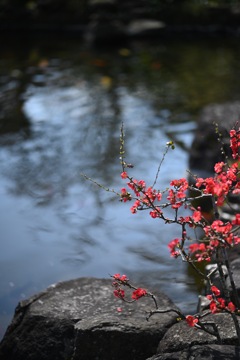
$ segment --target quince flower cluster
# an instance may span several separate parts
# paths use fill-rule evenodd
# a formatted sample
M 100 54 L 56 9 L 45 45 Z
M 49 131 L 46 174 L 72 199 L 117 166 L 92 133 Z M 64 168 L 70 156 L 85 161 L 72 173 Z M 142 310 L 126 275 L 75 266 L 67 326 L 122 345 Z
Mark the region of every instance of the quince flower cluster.
M 135 200 L 130 209 L 131 213 L 134 214 L 141 210 L 149 210 L 149 215 L 153 218 L 160 218 L 167 224 L 172 223 L 176 223 L 182 226 L 182 237 L 172 240 L 168 246 L 172 257 L 182 256 L 183 249 L 188 260 L 201 261 L 211 261 L 211 257 L 214 251 L 218 247 L 232 247 L 240 243 L 240 237 L 234 233 L 233 229 L 235 225 L 240 225 L 240 213 L 236 214 L 233 220 L 226 223 L 217 219 L 210 224 L 199 206 L 196 210 L 191 204 L 192 199 L 188 195 L 189 191 L 195 191 L 198 198 L 211 197 L 214 201 L 214 206 L 219 207 L 223 206 L 229 194 L 240 195 L 240 171 L 239 167 L 240 129 L 236 130 L 230 130 L 230 147 L 232 151 L 232 160 L 230 164 L 226 162 L 220 162 L 216 163 L 214 169 L 215 175 L 204 179 L 196 177 L 194 186 L 189 184 L 188 180 L 183 178 L 172 180 L 169 188 L 163 191 L 157 190 L 151 186 L 147 186 L 145 181 L 132 178 L 127 172 L 123 162 L 123 171 L 121 174 L 122 179 L 127 181 L 127 187 L 121 188 L 120 200 L 124 202 Z M 192 243 L 185 250 L 185 240 L 192 240 L 187 237 L 186 227 L 194 228 L 201 227 L 205 235 L 203 241 L 196 243 Z M 165 207 L 170 207 L 175 211 L 173 220 L 165 217 L 164 212 Z M 189 209 L 193 214 L 189 216 L 183 216 L 179 215 L 180 208 Z M 160 203 L 165 193 L 167 194 L 165 203 Z
M 122 170 L 121 177 L 126 183 L 126 187 L 121 188 L 120 200 L 125 203 L 129 201 L 135 201 L 130 209 L 131 213 L 135 215 L 138 211 L 145 210 L 149 210 L 149 215 L 154 219 L 158 218 L 165 222 L 165 224 L 178 224 L 181 228 L 181 236 L 171 241 L 168 245 L 171 256 L 175 258 L 181 257 L 182 259 L 190 264 L 197 270 L 195 263 L 204 261 L 211 262 L 219 250 L 224 251 L 231 248 L 240 243 L 240 238 L 237 231 L 240 225 L 240 213 L 236 213 L 231 221 L 224 222 L 219 219 L 218 208 L 223 206 L 228 198 L 229 194 L 240 195 L 240 168 L 239 164 L 240 156 L 240 128 L 235 128 L 230 131 L 230 148 L 232 152 L 232 157 L 230 161 L 216 163 L 214 167 L 214 176 L 206 178 L 201 178 L 194 176 L 195 184 L 191 185 L 186 178 L 175 179 L 170 182 L 169 187 L 163 191 L 158 190 L 154 188 L 158 178 L 158 172 L 153 186 L 147 186 L 145 181 L 134 179 L 125 168 L 133 168 L 132 164 L 127 164 L 121 157 Z M 156 300 L 153 294 L 142 288 L 137 288 L 130 284 L 129 280 L 126 275 L 116 274 L 112 276 L 115 297 L 128 302 L 132 302 L 146 296 L 152 297 L 155 303 L 157 310 L 154 312 L 160 312 L 157 306 Z M 237 315 L 240 313 L 239 305 L 239 301 L 232 302 L 228 296 L 228 299 L 221 297 L 221 291 L 214 285 L 209 276 L 208 280 L 210 286 L 211 294 L 206 296 L 209 302 L 209 311 L 214 314 L 222 311 Z M 209 197 L 212 201 L 215 218 L 209 221 L 200 207 L 194 208 L 192 204 L 193 200 L 206 198 L 204 197 Z M 201 320 L 201 315 L 184 315 L 180 312 L 180 318 L 185 320 L 189 326 L 201 328 L 207 331 Z M 201 240 L 195 243 L 187 233 L 188 228 L 197 228 L 201 228 L 204 234 Z M 122 285 L 132 289 L 131 300 L 127 300 Z M 170 207 L 173 211 L 173 216 L 171 219 L 164 214 L 164 208 Z M 191 211 L 191 215 L 185 216 L 180 212 L 187 209 Z M 122 140 L 121 154 L 124 154 L 123 143 L 123 137 Z M 192 192 L 196 194 L 192 199 L 188 194 Z M 172 142 L 166 145 L 171 146 Z

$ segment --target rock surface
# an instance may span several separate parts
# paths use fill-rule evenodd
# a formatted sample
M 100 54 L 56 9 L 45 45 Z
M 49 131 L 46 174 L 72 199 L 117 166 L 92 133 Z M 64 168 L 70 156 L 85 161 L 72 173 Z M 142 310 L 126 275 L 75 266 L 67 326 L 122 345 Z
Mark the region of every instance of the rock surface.
M 229 314 L 223 313 L 211 315 L 207 318 L 207 321 L 211 321 L 217 324 L 222 342 L 224 345 L 217 344 L 217 338 L 202 331 L 188 326 L 185 322 L 182 322 L 175 324 L 169 329 L 160 342 L 158 348 L 158 354 L 148 359 L 149 360 L 202 360 L 239 359 L 240 353 L 240 346 L 238 346 L 238 342 L 234 324 Z
M 146 312 L 154 308 L 151 298 L 145 298 L 133 303 L 124 303 L 112 296 L 111 283 L 109 279 L 81 278 L 75 280 L 59 283 L 28 299 L 19 303 L 12 321 L 0 345 L 0 360 L 129 360 L 199 360 L 240 359 L 240 346 L 238 346 L 236 331 L 230 314 L 222 313 L 208 316 L 206 321 L 214 321 L 218 326 L 222 344 L 217 344 L 217 339 L 213 336 L 189 326 L 183 321 L 177 322 L 175 313 L 156 314 L 146 321 Z M 162 309 L 177 309 L 168 297 L 162 293 L 155 293 Z
M 146 312 L 154 308 L 152 299 L 146 298 L 134 303 L 123 303 L 112 296 L 111 279 L 80 278 L 75 280 L 59 283 L 50 287 L 45 291 L 36 295 L 25 301 L 20 302 L 16 310 L 15 315 L 0 345 L 0 360 L 58 360 L 65 359 L 78 360 L 122 360 L 130 359 L 143 360 L 155 354 L 160 340 L 166 332 L 176 321 L 176 313 L 159 314 L 151 317 L 149 321 L 146 321 Z M 157 296 L 162 308 L 176 308 L 166 295 L 158 292 Z M 120 313 L 116 310 L 119 306 L 123 309 Z
M 240 118 L 240 102 L 228 102 L 230 103 L 218 104 L 213 104 L 205 107 L 197 121 L 197 128 L 190 154 L 189 166 L 192 171 L 201 171 L 202 174 L 207 176 L 212 175 L 215 163 L 223 160 L 223 156 L 221 156 L 221 144 L 218 140 L 218 135 L 216 132 L 216 124 L 218 125 L 219 133 L 222 134 L 222 141 L 224 144 L 224 149 L 227 155 L 230 155 L 229 146 L 229 131 Z
M 224 345 L 208 345 L 202 346 L 196 345 L 182 351 L 154 356 L 146 360 L 236 360 L 240 358 L 240 346 Z
M 160 342 L 158 348 L 158 353 L 166 353 L 175 352 L 187 349 L 195 345 L 215 344 L 218 342 L 216 337 L 205 332 L 189 326 L 183 320 L 170 328 Z M 207 322 L 212 322 L 217 324 L 220 336 L 224 344 L 234 345 L 238 345 L 236 332 L 233 321 L 230 315 L 226 313 L 217 313 L 219 314 L 209 315 L 206 319 Z
M 194 138 L 191 148 L 189 158 L 189 166 L 190 172 L 198 177 L 206 178 L 214 175 L 214 166 L 217 162 L 226 161 L 226 156 L 231 160 L 231 151 L 229 145 L 229 132 L 236 124 L 240 119 L 240 101 L 221 104 L 213 104 L 205 107 L 198 119 L 196 132 Z M 224 204 L 223 208 L 219 209 L 220 218 L 225 221 L 232 220 L 235 215 L 235 213 L 240 211 L 240 196 L 231 194 L 228 198 L 229 203 Z M 212 210 L 212 201 L 208 199 L 205 199 L 195 202 L 194 207 L 201 206 L 202 210 L 210 214 Z M 189 181 L 194 183 L 194 178 L 189 175 Z M 216 133 L 216 128 L 218 129 Z

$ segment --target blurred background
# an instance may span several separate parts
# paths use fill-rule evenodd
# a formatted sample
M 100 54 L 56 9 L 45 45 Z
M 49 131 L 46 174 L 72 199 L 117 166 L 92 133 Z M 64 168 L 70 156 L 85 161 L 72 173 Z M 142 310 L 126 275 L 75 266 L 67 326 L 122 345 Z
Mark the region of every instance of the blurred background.
M 0 338 L 4 333 L 18 302 L 56 282 L 83 276 L 105 277 L 117 272 L 125 273 L 138 285 L 145 282 L 162 290 L 185 311 L 195 311 L 198 291 L 202 286 L 182 261 L 170 258 L 167 243 L 180 235 L 178 227 L 165 225 L 151 218 L 144 212 L 132 216 L 130 209 L 131 203 L 122 205 L 114 194 L 105 192 L 81 177 L 81 172 L 110 188 L 119 191 L 124 184 L 120 177 L 119 140 L 121 122 L 125 125 L 127 161 L 135 165 L 131 173 L 136 179 L 144 178 L 148 185 L 152 184 L 167 141 L 174 140 L 177 148 L 169 152 L 160 173 L 156 188 L 164 190 L 171 180 L 186 176 L 200 113 L 208 105 L 240 101 L 240 48 L 239 44 L 240 26 L 240 1 L 80 0 L 63 1 L 51 0 L 28 1 L 24 0 L 0 0 L 0 8 L 0 205 L 1 209 L 0 224 Z

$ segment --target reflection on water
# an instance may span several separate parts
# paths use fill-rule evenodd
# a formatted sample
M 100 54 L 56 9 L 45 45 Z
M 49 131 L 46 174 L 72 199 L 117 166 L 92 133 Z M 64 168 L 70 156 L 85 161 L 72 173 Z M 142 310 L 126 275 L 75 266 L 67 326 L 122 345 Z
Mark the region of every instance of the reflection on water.
M 122 120 L 125 124 L 127 160 L 134 164 L 133 175 L 137 178 L 143 177 L 148 184 L 152 184 L 167 141 L 173 138 L 178 144 L 177 149 L 169 153 L 160 174 L 157 185 L 161 190 L 167 187 L 171 179 L 183 177 L 188 166 L 188 153 L 193 137 L 195 114 L 205 104 L 212 101 L 228 100 L 230 95 L 239 96 L 239 85 L 233 75 L 239 72 L 239 63 L 235 62 L 240 50 L 233 44 L 217 45 L 213 48 L 204 43 L 162 44 L 128 44 L 128 52 L 117 48 L 110 50 L 90 50 L 76 41 L 68 43 L 41 43 L 37 46 L 29 44 L 19 50 L 13 44 L 2 48 L 1 73 L 2 98 L 5 113 L 2 119 L 0 145 L 1 183 L 1 251 L 0 255 L 1 273 L 0 314 L 2 335 L 18 301 L 44 288 L 54 282 L 81 276 L 107 277 L 116 272 L 125 273 L 140 283 L 145 281 L 162 289 L 185 309 L 195 309 L 196 289 L 193 279 L 188 276 L 184 265 L 169 258 L 167 243 L 179 235 L 178 228 L 172 226 L 166 227 L 142 213 L 133 216 L 129 210 L 129 204 L 121 204 L 112 192 L 105 192 L 80 176 L 84 173 L 105 185 L 118 190 L 123 186 L 120 176 L 119 153 L 119 132 Z M 12 84 L 12 89 L 7 88 L 7 84 Z M 12 111 L 8 101 L 12 101 Z

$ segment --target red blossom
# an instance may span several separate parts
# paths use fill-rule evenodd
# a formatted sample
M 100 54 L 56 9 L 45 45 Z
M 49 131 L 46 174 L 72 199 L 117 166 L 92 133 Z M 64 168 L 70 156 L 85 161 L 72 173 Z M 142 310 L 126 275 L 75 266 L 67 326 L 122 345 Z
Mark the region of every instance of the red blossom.
M 127 183 L 127 184 L 135 194 L 136 196 L 140 196 L 140 193 L 145 191 L 146 184 L 144 180 L 139 180 L 139 181 L 135 179 L 134 179 Z
M 235 219 L 232 220 L 232 224 L 235 225 L 240 225 L 240 213 L 239 213 L 235 215 Z
M 126 171 L 122 172 L 121 175 L 122 179 L 124 179 L 128 178 L 128 175 Z
M 192 253 L 194 257 L 195 257 L 198 262 L 205 261 L 210 261 L 211 248 L 207 247 L 204 243 L 196 243 L 189 245 L 189 252 Z
M 222 172 L 225 165 L 225 163 L 223 162 L 219 162 L 215 164 L 214 169 L 216 173 L 221 173 Z
M 226 307 L 225 300 L 226 299 L 220 298 L 217 299 L 218 303 L 218 307 L 221 309 L 224 309 Z
M 196 180 L 196 184 L 195 184 L 197 188 L 200 188 L 204 185 L 205 181 L 203 178 L 197 178 Z
M 122 277 L 118 272 L 116 275 L 115 273 L 112 277 L 116 280 L 122 281 L 123 282 L 128 281 L 128 279 L 126 275 L 122 275 Z
M 189 187 L 188 182 L 185 178 L 180 178 L 182 179 L 173 180 L 170 182 L 170 186 L 172 186 L 175 188 L 169 190 L 167 199 L 169 200 L 172 205 L 173 210 L 174 209 L 177 209 L 182 206 L 183 202 L 178 200 L 180 200 L 186 198 L 186 191 L 188 188 Z
M 126 202 L 131 200 L 132 198 L 130 193 L 128 192 L 127 192 L 126 188 L 122 188 L 121 191 L 121 201 Z
M 168 193 L 167 199 L 169 200 L 172 205 L 173 210 L 174 209 L 177 209 L 182 206 L 182 203 L 178 201 L 177 200 L 177 194 L 174 190 L 170 189 Z
M 210 310 L 213 314 L 219 312 L 219 310 L 218 310 L 216 302 L 213 300 L 211 301 L 209 306 Z
M 191 327 L 194 327 L 198 322 L 199 321 L 198 318 L 195 317 L 191 315 L 187 315 L 185 319 L 186 319 L 187 324 Z
M 194 211 L 193 216 L 192 214 L 192 218 L 194 222 L 198 222 L 201 221 L 202 216 L 201 211 Z
M 159 207 L 156 207 L 155 210 L 150 211 L 150 216 L 153 218 L 157 218 L 161 216 L 162 212 Z
M 238 131 L 234 129 L 233 128 L 230 132 L 230 147 L 232 151 L 232 155 L 233 159 L 235 159 L 239 158 L 239 154 L 240 140 L 240 129 L 238 129 Z
M 196 188 L 200 188 L 204 187 L 203 191 L 205 195 L 206 194 L 212 195 L 216 197 L 216 202 L 218 206 L 222 206 L 232 186 L 232 183 L 236 177 L 235 172 L 236 174 L 236 169 L 235 167 L 228 169 L 228 172 L 224 172 L 217 174 L 214 178 L 212 177 L 204 179 L 200 178 L 199 177 L 196 181 Z
M 192 243 L 194 244 L 190 244 L 189 247 L 189 252 L 192 253 L 193 253 L 199 250 L 199 244 L 197 243 Z
M 191 223 L 192 222 L 192 218 L 190 216 L 182 217 L 182 215 L 179 219 L 179 222 L 182 224 L 187 223 Z
M 114 296 L 118 298 L 122 299 L 125 297 L 125 293 L 124 290 L 123 290 L 119 288 L 120 289 L 115 289 L 113 292 Z
M 237 179 L 238 164 L 234 163 L 227 171 L 226 175 L 230 185 L 231 185 L 230 181 L 233 182 L 237 180 Z
M 235 244 L 237 239 L 236 238 L 231 231 L 232 231 L 232 225 L 230 222 L 224 223 L 220 220 L 215 220 L 210 226 L 206 226 L 203 230 L 204 230 L 206 235 L 210 240 L 214 240 L 214 241 L 219 238 L 223 241 L 220 243 L 224 244 L 224 242 L 230 244 Z M 214 244 L 213 242 L 212 245 Z
M 140 200 L 136 200 L 132 207 L 131 206 L 130 211 L 134 214 L 137 212 L 138 208 L 141 204 Z
M 236 310 L 236 306 L 231 302 L 229 302 L 227 306 L 227 308 L 230 312 L 234 312 Z
M 220 291 L 217 287 L 213 285 L 212 287 L 211 285 L 211 289 L 212 293 L 216 296 L 219 296 L 220 295 Z
M 182 179 L 172 180 L 170 183 L 170 185 L 176 188 L 183 190 L 187 190 L 188 188 L 188 181 L 184 178 L 180 178 Z
M 175 239 L 171 241 L 168 245 L 168 247 L 170 251 L 172 257 L 178 257 L 180 254 L 178 250 L 176 252 L 176 248 L 178 249 L 180 244 L 179 239 Z
M 195 258 L 198 262 L 205 261 L 210 261 L 211 252 L 211 248 L 203 243 L 194 243 L 190 245 L 189 246 L 189 251 L 192 255 L 194 259 L 195 256 Z
M 134 290 L 132 294 L 132 299 L 137 300 L 146 295 L 147 293 L 147 291 L 146 290 L 142 288 L 137 288 L 139 289 Z
M 220 312 L 226 308 L 225 300 L 223 298 L 219 298 L 216 300 L 212 299 L 209 306 L 210 310 L 213 314 Z M 208 299 L 210 300 L 211 299 L 208 295 Z

